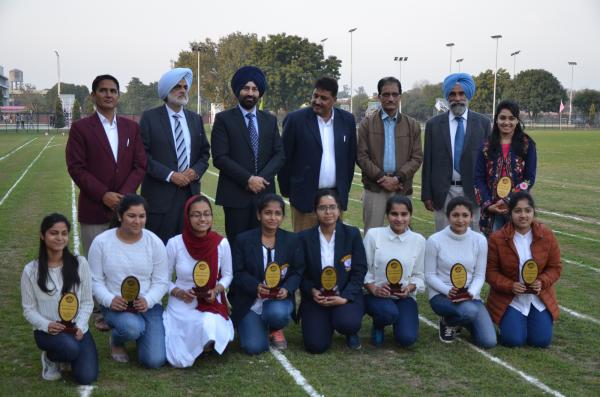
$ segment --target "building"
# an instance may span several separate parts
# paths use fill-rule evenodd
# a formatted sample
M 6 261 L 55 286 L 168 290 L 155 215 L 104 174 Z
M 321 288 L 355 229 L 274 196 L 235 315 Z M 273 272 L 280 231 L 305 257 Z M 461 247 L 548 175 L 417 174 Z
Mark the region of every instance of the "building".
M 4 74 L 4 69 L 1 65 L 0 68 L 0 106 L 4 106 L 8 105 L 9 93 L 9 84 L 8 79 Z
M 24 88 L 23 71 L 22 71 L 18 69 L 13 69 L 9 71 L 9 77 L 10 87 L 11 91 L 18 90 L 23 90 Z

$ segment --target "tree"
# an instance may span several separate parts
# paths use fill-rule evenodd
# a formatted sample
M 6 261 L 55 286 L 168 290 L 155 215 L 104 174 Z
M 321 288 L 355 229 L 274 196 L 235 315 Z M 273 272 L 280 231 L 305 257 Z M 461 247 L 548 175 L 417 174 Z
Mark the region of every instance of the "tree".
M 36 91 L 35 87 L 30 85 L 26 85 L 24 89 L 20 95 L 13 95 L 15 105 L 25 106 L 35 113 L 38 113 L 46 111 L 46 100 L 43 94 Z
M 61 83 L 61 94 L 73 94 L 80 104 L 84 102 L 86 97 L 90 94 L 88 87 L 84 85 L 78 85 L 67 83 Z M 52 112 L 56 97 L 58 96 L 57 83 L 52 88 L 47 91 L 46 96 L 46 101 L 47 107 L 44 111 L 48 112 Z
M 54 116 L 54 127 L 57 128 L 63 128 L 65 125 L 65 117 L 63 109 L 62 101 L 61 101 L 60 97 L 57 96 L 56 98 Z
M 566 100 L 566 92 L 556 77 L 551 73 L 542 69 L 532 69 L 520 72 L 514 79 L 513 83 L 507 91 L 506 96 L 511 98 L 519 103 L 520 107 L 530 115 L 534 120 L 540 112 L 556 112 L 559 106 L 561 100 Z
M 91 95 L 90 95 L 86 97 L 84 107 L 84 113 L 88 115 L 88 116 L 95 112 L 94 102 L 93 99 Z
M 476 91 L 469 104 L 469 108 L 477 112 L 484 113 L 492 113 L 493 101 L 494 73 L 490 68 L 474 78 L 476 86 Z M 502 99 L 506 99 L 506 92 L 511 84 L 510 74 L 504 69 L 500 68 L 498 71 L 496 81 L 496 104 Z
M 274 35 L 270 35 L 256 43 L 253 49 L 254 63 L 265 71 L 268 81 L 269 89 L 264 99 L 266 107 L 277 111 L 281 110 L 285 112 L 299 108 L 303 104 L 309 101 L 313 90 L 314 83 L 319 77 L 328 76 L 338 79 L 341 61 L 333 56 L 323 59 L 323 46 L 312 42 L 305 38 L 281 33 Z
M 401 100 L 402 102 L 402 113 L 406 114 L 420 121 L 425 121 L 431 117 L 432 117 L 434 106 L 437 98 L 443 97 L 442 88 L 442 83 L 430 84 L 426 81 L 420 81 L 410 91 L 403 92 Z
M 585 89 L 580 91 L 579 91 L 574 94 L 572 103 L 574 107 L 578 110 L 583 113 L 588 112 L 593 103 L 597 109 L 600 105 L 600 91 L 589 89 Z
M 356 90 L 357 94 L 353 96 L 352 101 L 352 108 L 353 106 L 352 113 L 356 120 L 361 120 L 368 106 L 369 98 L 363 86 L 361 86 Z
M 596 112 L 596 107 L 595 103 L 592 103 L 590 106 L 588 114 L 588 122 L 590 126 L 595 126 Z
M 72 119 L 73 122 L 78 120 L 81 119 L 81 107 L 79 102 L 76 98 L 73 104 Z
M 125 114 L 141 114 L 143 111 L 160 105 L 162 102 L 157 93 L 157 82 L 154 82 L 147 85 L 142 82 L 139 78 L 133 77 L 126 87 L 126 92 L 121 95 L 118 106 L 119 112 Z

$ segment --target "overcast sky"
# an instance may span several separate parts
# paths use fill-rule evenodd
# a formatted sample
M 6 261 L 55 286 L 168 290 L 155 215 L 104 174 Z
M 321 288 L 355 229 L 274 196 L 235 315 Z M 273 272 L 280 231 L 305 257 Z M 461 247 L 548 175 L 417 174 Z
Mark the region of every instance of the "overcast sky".
M 409 57 L 402 67 L 403 89 L 410 89 L 418 81 L 440 82 L 449 73 L 450 53 L 446 43 L 452 42 L 452 72 L 459 71 L 455 59 L 464 58 L 460 71 L 476 74 L 494 68 L 496 45 L 490 35 L 499 34 L 498 66 L 513 72 L 513 51 L 522 50 L 516 60 L 517 71 L 534 68 L 543 68 L 553 73 L 567 89 L 571 84 L 571 69 L 567 62 L 576 60 L 574 87 L 600 89 L 600 0 L 543 0 L 459 1 L 413 0 L 373 1 L 339 0 L 270 1 L 114 0 L 91 1 L 87 0 L 0 0 L 0 63 L 8 77 L 8 70 L 15 68 L 23 71 L 25 81 L 39 88 L 50 88 L 57 80 L 55 49 L 60 53 L 61 81 L 89 85 L 96 75 L 106 73 L 114 74 L 124 87 L 134 75 L 146 83 L 158 80 L 181 50 L 189 49 L 189 42 L 209 37 L 215 41 L 232 32 L 257 33 L 259 37 L 282 32 L 307 38 L 315 43 L 328 37 L 324 44 L 326 56 L 334 55 L 342 60 L 340 86 L 350 83 L 350 28 L 358 28 L 353 34 L 353 87 L 364 86 L 369 93 L 376 91 L 377 80 L 385 75 L 399 75 L 399 63 L 393 61 L 394 56 Z

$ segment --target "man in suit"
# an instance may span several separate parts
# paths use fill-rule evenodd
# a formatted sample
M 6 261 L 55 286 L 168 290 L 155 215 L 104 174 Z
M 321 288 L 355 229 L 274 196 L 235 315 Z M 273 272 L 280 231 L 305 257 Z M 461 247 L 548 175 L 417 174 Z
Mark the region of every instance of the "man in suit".
M 149 212 L 146 227 L 160 237 L 165 244 L 169 238 L 181 233 L 183 226 L 183 209 L 186 201 L 189 197 L 200 193 L 200 179 L 208 167 L 210 148 L 204 129 L 201 117 L 197 114 L 184 108 L 189 99 L 188 93 L 192 83 L 192 71 L 187 68 L 175 68 L 164 74 L 158 82 L 158 95 L 166 104 L 143 112 L 140 123 L 141 132 L 148 161 L 147 173 L 142 185 L 141 193 L 149 203 Z
M 235 238 L 240 233 L 258 227 L 256 201 L 265 194 L 275 192 L 274 178 L 284 162 L 284 155 L 276 119 L 273 115 L 257 109 L 257 104 L 267 88 L 264 72 L 253 66 L 244 66 L 236 71 L 231 80 L 231 87 L 234 94 L 238 99 L 238 105 L 216 115 L 211 134 L 212 153 L 214 166 L 220 170 L 216 195 L 216 204 L 223 206 L 225 218 L 225 231 L 230 244 L 235 244 Z
M 468 101 L 473 97 L 476 88 L 474 80 L 470 75 L 463 73 L 456 73 L 448 76 L 443 83 L 444 96 L 449 101 L 450 111 L 432 118 L 426 122 L 424 148 L 424 157 L 422 173 L 422 191 L 421 198 L 427 210 L 434 212 L 435 224 L 435 231 L 441 230 L 448 224 L 445 209 L 448 202 L 454 197 L 465 196 L 475 204 L 473 179 L 475 162 L 478 151 L 483 141 L 491 132 L 491 124 L 489 118 L 468 109 Z M 480 208 L 474 205 L 471 226 L 474 231 L 479 231 Z
M 364 188 L 363 197 L 363 218 L 365 235 L 370 228 L 384 226 L 386 203 L 389 197 L 396 195 L 403 195 L 410 196 L 413 191 L 412 181 L 414 175 L 421 165 L 423 157 L 421 145 L 421 129 L 419 123 L 414 119 L 399 112 L 399 108 L 402 91 L 400 81 L 393 77 L 386 77 L 379 80 L 377 87 L 381 108 L 367 116 L 361 121 L 358 131 L 358 139 L 357 162 L 362 171 L 362 180 Z
M 107 229 L 117 206 L 124 194 L 135 193 L 144 177 L 147 163 L 138 124 L 128 119 L 116 115 L 116 109 L 119 98 L 119 84 L 116 78 L 110 75 L 100 75 L 95 78 L 92 84 L 92 97 L 97 111 L 91 115 L 72 124 L 66 147 L 66 162 L 69 174 L 80 190 L 78 202 L 78 219 L 81 225 L 81 236 L 84 254 L 87 254 L 94 238 Z
M 336 190 L 341 200 L 343 211 L 347 210 L 348 197 L 353 177 L 356 157 L 356 123 L 351 113 L 333 107 L 337 97 L 338 85 L 335 79 L 328 77 L 323 77 L 316 81 L 311 103 L 312 106 L 289 113 L 283 122 L 283 143 L 286 161 L 278 175 L 279 186 L 282 195 L 289 197 L 292 208 L 292 224 L 295 232 L 307 229 L 317 224 L 317 218 L 313 211 L 313 200 L 318 189 L 327 188 Z

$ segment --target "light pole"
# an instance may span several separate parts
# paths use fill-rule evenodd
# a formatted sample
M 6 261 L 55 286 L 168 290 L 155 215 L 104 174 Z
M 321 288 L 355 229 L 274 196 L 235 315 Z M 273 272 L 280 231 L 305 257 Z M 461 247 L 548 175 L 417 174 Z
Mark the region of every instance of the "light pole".
M 513 79 L 515 78 L 516 74 L 516 56 L 522 51 L 518 50 L 514 52 L 513 52 L 510 54 L 513 59 Z
M 402 81 L 402 62 L 406 62 L 408 59 L 408 57 L 396 57 L 398 56 L 394 57 L 394 61 L 400 62 L 399 63 L 399 80 Z
M 464 60 L 464 58 L 460 58 L 456 60 L 456 62 L 458 65 L 458 71 L 460 74 L 461 68 L 461 64 Z
M 196 43 L 192 45 L 192 50 L 196 52 L 197 54 L 197 112 L 200 116 L 201 114 L 201 107 L 200 86 L 200 45 Z
M 320 42 L 323 49 L 323 56 L 325 59 L 325 51 L 324 42 L 328 40 L 327 36 L 326 38 L 321 39 Z
M 446 46 L 449 47 L 450 53 L 449 70 L 450 75 L 452 72 L 452 49 L 455 44 L 453 43 L 447 43 Z
M 497 86 L 497 69 L 498 47 L 499 39 L 503 37 L 500 35 L 495 35 L 491 36 L 491 38 L 496 40 L 496 49 L 494 77 L 493 97 L 492 116 L 492 120 L 494 119 L 495 115 L 496 90 Z
M 572 106 L 573 86 L 574 66 L 576 66 L 578 62 L 570 61 L 568 63 L 571 67 L 571 88 L 570 92 L 569 109 L 569 115 L 568 124 L 571 125 Z
M 53 51 L 55 52 L 57 59 L 57 68 L 58 82 L 57 89 L 58 93 L 58 97 L 60 97 L 61 93 L 61 87 L 60 68 L 60 59 L 59 52 L 56 50 Z
M 353 44 L 352 37 L 353 37 L 352 33 L 358 29 L 356 27 L 349 30 L 351 42 L 350 51 L 350 102 L 350 113 L 353 113 L 353 75 L 352 62 L 353 58 L 352 54 L 353 48 Z

